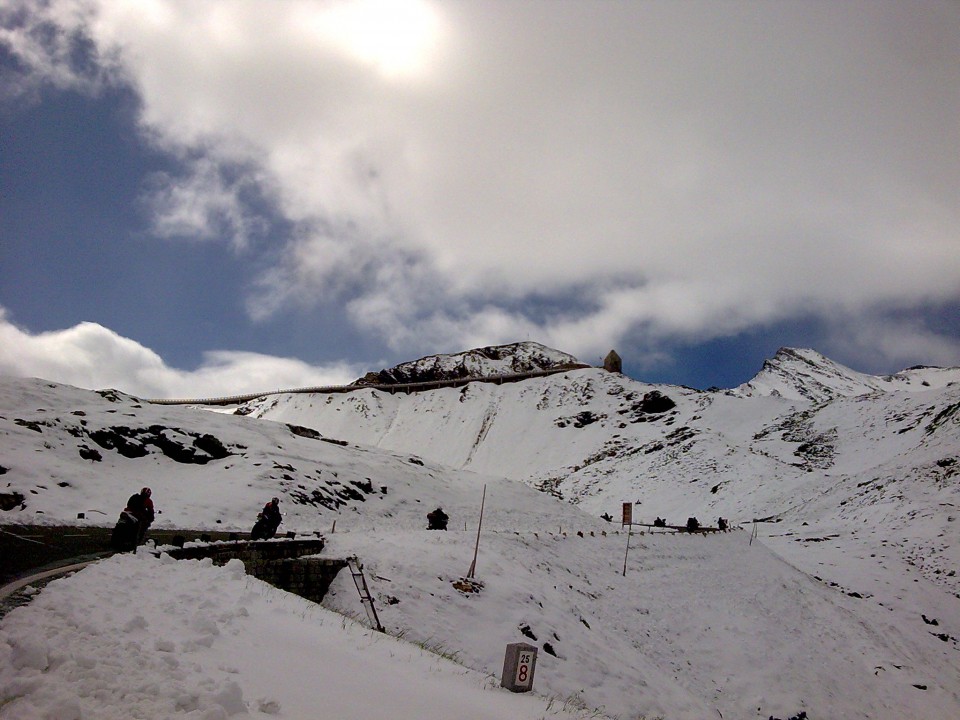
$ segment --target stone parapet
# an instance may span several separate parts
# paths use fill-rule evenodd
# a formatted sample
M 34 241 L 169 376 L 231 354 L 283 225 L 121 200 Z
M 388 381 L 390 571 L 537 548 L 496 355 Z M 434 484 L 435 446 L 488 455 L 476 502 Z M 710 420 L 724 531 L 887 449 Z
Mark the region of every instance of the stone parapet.
M 318 603 L 322 600 L 331 583 L 342 568 L 347 566 L 346 559 L 314 557 L 323 550 L 325 543 L 323 538 L 306 540 L 270 541 L 245 541 L 196 545 L 165 550 L 169 555 L 177 559 L 198 559 L 210 558 L 216 565 L 222 565 L 235 558 L 242 561 L 248 574 L 279 588 Z

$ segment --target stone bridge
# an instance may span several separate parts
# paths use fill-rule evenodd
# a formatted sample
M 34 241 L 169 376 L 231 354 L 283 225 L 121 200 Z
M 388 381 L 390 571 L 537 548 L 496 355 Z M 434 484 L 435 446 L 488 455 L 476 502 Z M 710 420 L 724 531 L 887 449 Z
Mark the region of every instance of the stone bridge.
M 322 600 L 332 582 L 342 568 L 347 567 L 347 559 L 317 557 L 326 544 L 323 538 L 297 540 L 241 541 L 195 545 L 164 550 L 172 557 L 179 559 L 199 559 L 210 558 L 216 565 L 223 565 L 232 559 L 239 559 L 244 563 L 247 573 L 276 587 L 318 603 Z

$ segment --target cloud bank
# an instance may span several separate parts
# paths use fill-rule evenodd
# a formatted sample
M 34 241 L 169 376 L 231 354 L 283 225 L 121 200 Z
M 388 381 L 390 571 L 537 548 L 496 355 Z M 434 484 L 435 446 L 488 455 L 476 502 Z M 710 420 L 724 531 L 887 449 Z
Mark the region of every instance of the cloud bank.
M 4 310 L 0 307 L 0 374 L 41 378 L 90 389 L 114 388 L 144 398 L 207 398 L 303 387 L 348 384 L 368 370 L 344 362 L 317 368 L 295 359 L 281 358 L 247 352 L 216 351 L 205 353 L 203 364 L 190 372 L 169 367 L 155 352 L 96 323 L 86 322 L 64 330 L 35 334 L 24 331 L 9 321 Z
M 340 302 L 354 326 L 402 352 L 452 350 L 531 337 L 579 355 L 631 341 L 650 349 L 728 336 L 795 318 L 820 318 L 858 351 L 880 339 L 880 352 L 896 357 L 904 344 L 956 361 L 957 341 L 903 320 L 902 312 L 960 301 L 960 73 L 960 7 L 954 2 L 755 3 L 593 2 L 451 3 L 408 1 L 210 0 L 200 3 L 153 0 L 15 0 L 3 13 L 0 40 L 19 59 L 24 72 L 6 89 L 23 93 L 38 83 L 89 93 L 110 84 L 132 88 L 140 100 L 139 127 L 145 142 L 182 160 L 183 173 L 158 178 L 150 194 L 158 236 L 185 236 L 242 248 L 255 241 L 277 245 L 245 303 L 251 319 L 267 321 L 290 308 Z M 265 208 L 292 229 L 278 237 L 262 238 Z M 65 332 L 97 334 L 85 325 Z
M 204 353 L 202 364 L 191 370 L 173 368 L 156 352 L 97 323 L 84 322 L 70 328 L 42 333 L 30 333 L 10 321 L 4 308 L 0 307 L 0 375 L 35 377 L 95 390 L 113 388 L 147 399 L 190 399 L 224 397 L 252 393 L 320 386 L 348 384 L 370 371 L 383 367 L 341 361 L 317 367 L 298 360 L 250 352 L 212 351 Z M 853 360 L 855 367 L 870 367 L 879 354 L 900 370 L 912 364 L 918 355 L 929 358 L 927 365 L 952 366 L 960 353 L 960 341 L 943 337 L 912 322 L 892 323 L 885 319 L 871 322 L 860 318 L 855 335 L 840 331 L 828 340 L 831 346 Z M 479 347 L 486 344 L 479 339 L 498 332 L 497 323 L 503 320 L 495 313 L 481 314 L 477 317 L 478 333 L 465 347 Z M 652 365 L 665 359 L 651 354 L 638 363 Z M 586 362 L 601 363 L 603 358 L 581 357 Z

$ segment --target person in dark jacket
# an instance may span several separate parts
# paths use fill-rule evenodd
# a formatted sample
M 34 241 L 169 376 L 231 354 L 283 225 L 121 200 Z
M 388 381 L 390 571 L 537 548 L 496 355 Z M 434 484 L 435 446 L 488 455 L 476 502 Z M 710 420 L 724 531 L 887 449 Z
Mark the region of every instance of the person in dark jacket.
M 428 524 L 428 530 L 446 530 L 449 517 L 439 506 L 437 509 L 427 514 Z
M 138 521 L 137 545 L 143 544 L 147 530 L 154 520 L 155 516 L 154 504 L 151 497 L 153 493 L 149 487 L 143 487 L 140 492 L 135 494 L 130 497 L 127 504 L 126 511 L 132 514 Z
M 273 537 L 282 521 L 282 517 L 279 508 L 279 498 L 275 497 L 263 507 L 261 514 L 266 524 L 269 531 L 268 537 Z

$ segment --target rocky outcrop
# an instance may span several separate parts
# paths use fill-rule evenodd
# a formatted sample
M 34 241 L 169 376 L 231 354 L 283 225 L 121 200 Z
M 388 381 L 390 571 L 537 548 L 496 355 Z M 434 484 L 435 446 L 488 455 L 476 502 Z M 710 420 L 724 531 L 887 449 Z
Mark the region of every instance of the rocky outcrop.
M 587 368 L 573 356 L 533 342 L 523 342 L 496 346 L 488 346 L 454 354 L 433 355 L 368 374 L 353 383 L 357 385 L 418 383 L 489 377 L 563 369 Z

